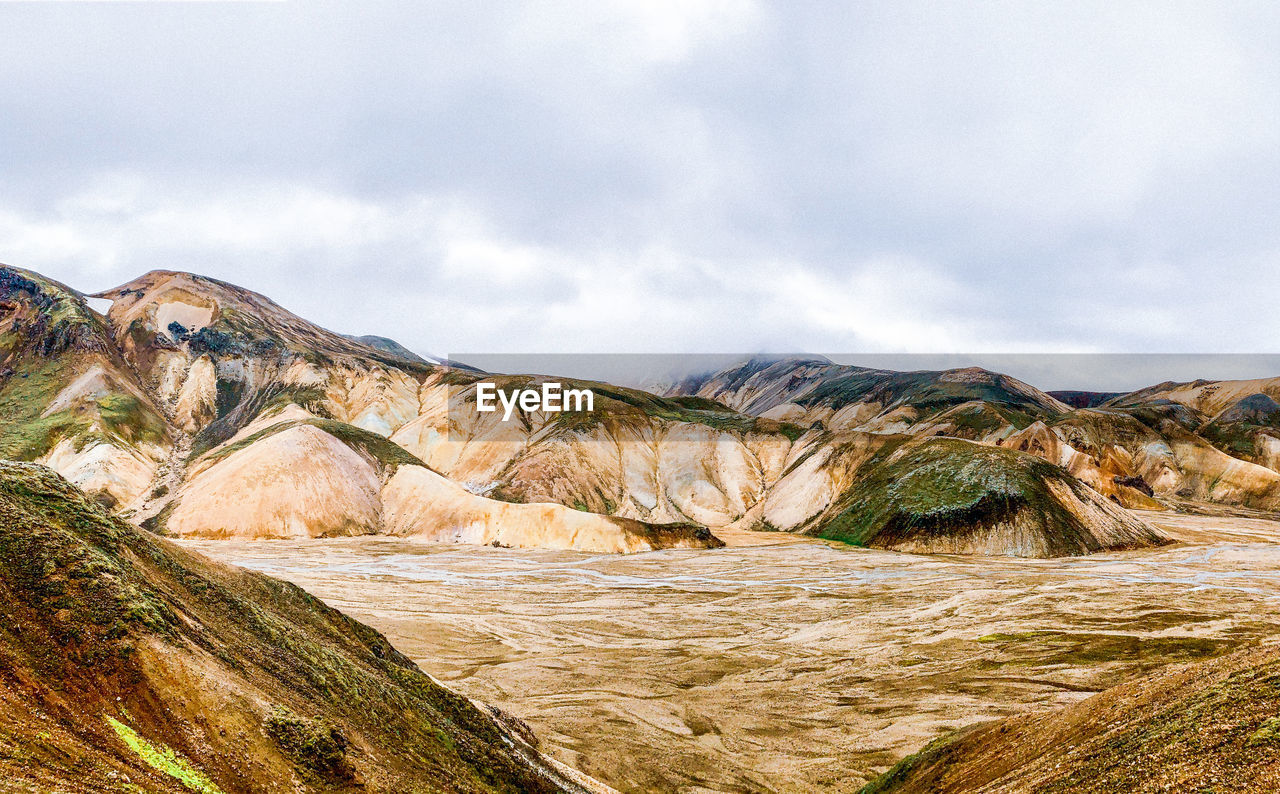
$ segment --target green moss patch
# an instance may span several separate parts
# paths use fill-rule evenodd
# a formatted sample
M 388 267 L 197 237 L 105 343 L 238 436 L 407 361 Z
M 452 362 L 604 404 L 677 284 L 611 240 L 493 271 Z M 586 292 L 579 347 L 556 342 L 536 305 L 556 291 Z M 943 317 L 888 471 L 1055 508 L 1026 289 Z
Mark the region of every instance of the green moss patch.
M 1246 744 L 1251 747 L 1262 745 L 1280 745 L 1280 717 L 1272 717 L 1264 722 L 1257 731 L 1252 734 Z
M 46 416 L 41 415 L 58 394 L 91 364 L 83 356 L 68 355 L 55 358 L 31 358 L 18 362 L 18 368 L 0 384 L 0 457 L 16 460 L 32 460 L 45 454 L 64 438 L 74 439 L 81 450 L 91 441 L 122 441 L 128 444 L 161 444 L 168 437 L 164 421 L 148 406 L 133 395 L 122 392 L 110 393 L 91 400 L 78 401 L 72 408 Z
M 202 794 L 222 794 L 221 790 L 206 776 L 180 754 L 164 744 L 150 742 L 128 726 L 109 716 L 107 720 L 119 738 L 135 753 L 151 767 L 178 781 L 192 791 Z
M 290 760 L 303 771 L 333 782 L 349 780 L 353 777 L 353 772 L 347 760 L 346 754 L 348 743 L 342 732 L 335 726 L 322 719 L 305 719 L 282 707 L 277 707 L 267 719 L 264 726 L 267 734 Z
M 403 448 L 381 435 L 339 421 L 327 419 L 302 419 L 285 421 L 269 426 L 218 450 L 207 457 L 208 462 L 216 463 L 256 443 L 286 430 L 305 425 L 313 426 L 334 437 L 355 451 L 368 455 L 383 465 L 393 468 L 404 465 L 427 467 L 424 462 Z

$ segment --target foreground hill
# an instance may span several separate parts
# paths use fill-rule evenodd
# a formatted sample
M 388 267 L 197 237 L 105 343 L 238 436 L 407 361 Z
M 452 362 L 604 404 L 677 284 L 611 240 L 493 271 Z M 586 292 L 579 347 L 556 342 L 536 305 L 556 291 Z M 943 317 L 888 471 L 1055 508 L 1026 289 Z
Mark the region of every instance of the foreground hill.
M 167 543 L 115 518 L 44 466 L 0 461 L 0 777 L 8 789 L 82 792 L 107 790 L 228 792 L 311 791 L 583 791 L 593 784 L 539 756 L 527 731 L 503 716 L 486 713 L 437 684 L 372 630 L 341 615 L 292 585 L 222 565 Z
M 1148 678 L 1119 686 L 1066 708 L 977 725 L 937 740 L 864 788 L 862 794 L 976 792 L 999 793 L 1028 792 L 1267 792 L 1280 791 L 1280 649 L 1273 646 L 1186 666 L 1170 668 Z

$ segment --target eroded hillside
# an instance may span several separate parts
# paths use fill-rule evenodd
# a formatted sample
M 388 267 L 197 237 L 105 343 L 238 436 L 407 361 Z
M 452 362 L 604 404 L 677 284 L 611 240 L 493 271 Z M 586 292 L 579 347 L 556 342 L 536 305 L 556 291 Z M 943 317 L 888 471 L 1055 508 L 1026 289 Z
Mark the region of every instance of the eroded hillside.
M 420 415 L 423 397 L 448 370 L 408 355 L 387 340 L 364 343 L 315 326 L 260 295 L 226 283 L 186 273 L 157 271 L 97 296 L 113 302 L 105 317 L 94 312 L 80 293 L 25 271 L 4 267 L 0 311 L 3 344 L 0 435 L 5 457 L 46 463 L 131 520 L 158 531 L 205 537 L 313 537 L 359 534 L 411 535 L 426 539 L 616 552 L 720 544 L 703 526 L 663 525 L 592 513 L 557 504 L 513 504 L 466 491 L 385 438 Z
M 310 791 L 585 791 L 594 784 L 540 756 L 531 733 L 509 718 L 487 712 L 438 685 L 374 631 L 349 619 L 292 585 L 213 562 L 114 518 L 53 472 L 43 466 L 0 461 L 0 776 L 8 787 L 72 792 L 114 790 L 229 792 Z

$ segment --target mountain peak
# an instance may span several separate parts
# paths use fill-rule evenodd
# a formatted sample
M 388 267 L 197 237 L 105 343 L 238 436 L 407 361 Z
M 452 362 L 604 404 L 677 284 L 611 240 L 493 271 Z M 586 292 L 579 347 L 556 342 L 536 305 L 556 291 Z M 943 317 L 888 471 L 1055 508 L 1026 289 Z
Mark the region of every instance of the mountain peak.
M 260 293 L 203 275 L 180 271 L 153 270 L 131 281 L 93 296 L 113 301 L 108 316 L 118 344 L 146 369 L 155 351 L 187 347 L 193 353 L 217 357 L 298 358 L 313 362 L 341 362 L 364 368 L 373 363 L 402 367 L 422 364 L 416 360 L 325 329 L 297 315 Z

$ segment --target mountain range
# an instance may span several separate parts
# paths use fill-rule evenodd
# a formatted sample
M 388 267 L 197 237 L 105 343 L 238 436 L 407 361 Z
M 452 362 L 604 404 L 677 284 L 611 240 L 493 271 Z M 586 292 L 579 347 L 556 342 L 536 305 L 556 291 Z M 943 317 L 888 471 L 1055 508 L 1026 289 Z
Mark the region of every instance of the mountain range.
M 485 380 L 506 388 L 546 382 L 546 375 L 489 374 L 414 355 L 390 339 L 333 334 L 244 288 L 185 272 L 157 271 L 91 297 L 27 270 L 0 268 L 0 457 L 45 463 L 124 518 L 161 533 L 203 538 L 318 537 L 367 534 L 609 552 L 719 545 L 716 529 L 780 530 L 899 550 L 1054 556 L 1163 543 L 1161 534 L 1130 510 L 1280 510 L 1280 380 L 1167 383 L 1127 394 L 1047 393 L 1009 376 L 978 368 L 905 373 L 842 365 L 817 357 L 757 358 L 681 381 L 658 394 L 601 383 L 557 379 L 594 390 L 597 403 L 590 414 L 529 414 L 514 428 L 475 410 L 475 383 Z M 105 316 L 91 308 L 90 298 L 111 301 Z

